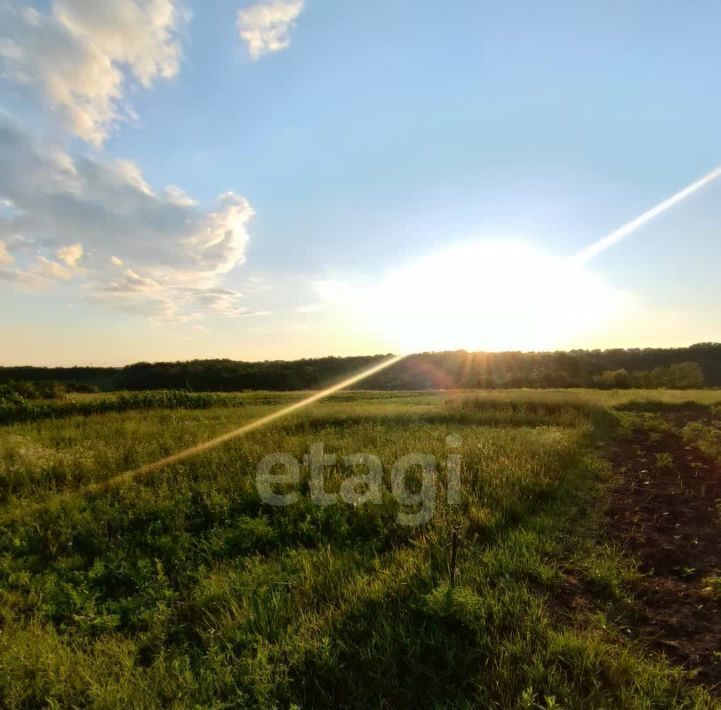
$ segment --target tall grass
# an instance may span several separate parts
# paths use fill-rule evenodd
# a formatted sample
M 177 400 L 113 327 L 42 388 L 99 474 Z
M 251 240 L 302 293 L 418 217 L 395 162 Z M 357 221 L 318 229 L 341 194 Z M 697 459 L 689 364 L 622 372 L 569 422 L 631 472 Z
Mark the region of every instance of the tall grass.
M 603 613 L 572 624 L 557 604 L 568 564 L 598 589 L 604 607 L 622 602 L 629 567 L 616 550 L 592 545 L 586 537 L 606 472 L 591 446 L 612 422 L 603 400 L 534 392 L 497 395 L 345 395 L 199 456 L 92 495 L 57 496 L 198 442 L 270 411 L 278 401 L 242 396 L 197 408 L 172 401 L 147 407 L 14 423 L 0 428 L 1 503 L 0 562 L 0 705 L 11 707 L 374 707 L 625 708 L 710 707 L 710 698 L 687 684 L 682 674 L 630 645 Z M 381 505 L 317 507 L 308 497 L 309 469 L 302 465 L 298 503 L 281 509 L 263 505 L 254 485 L 257 464 L 266 454 L 281 450 L 301 459 L 313 442 L 322 442 L 328 453 L 374 452 L 383 464 L 383 497 Z M 390 468 L 400 456 L 415 452 L 434 455 L 439 463 L 435 513 L 427 525 L 415 528 L 396 524 L 400 505 L 391 494 Z M 460 438 L 463 500 L 458 507 L 446 504 L 447 436 Z M 332 493 L 355 471 L 341 460 L 326 470 L 326 489 Z M 455 586 L 449 584 L 449 547 L 454 530 L 460 538 Z

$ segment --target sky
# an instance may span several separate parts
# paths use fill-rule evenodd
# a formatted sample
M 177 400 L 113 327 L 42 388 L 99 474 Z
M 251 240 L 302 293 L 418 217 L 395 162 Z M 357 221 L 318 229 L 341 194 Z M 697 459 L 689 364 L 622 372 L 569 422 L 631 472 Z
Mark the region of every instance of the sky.
M 487 2 L 483 0 L 214 0 L 55 0 L 34 3 L 0 1 L 0 364 L 121 365 L 131 362 L 223 357 L 250 360 L 453 349 L 523 350 L 687 345 L 721 339 L 721 180 L 714 181 L 588 261 L 575 258 L 580 252 L 721 164 L 721 5 L 716 1 Z

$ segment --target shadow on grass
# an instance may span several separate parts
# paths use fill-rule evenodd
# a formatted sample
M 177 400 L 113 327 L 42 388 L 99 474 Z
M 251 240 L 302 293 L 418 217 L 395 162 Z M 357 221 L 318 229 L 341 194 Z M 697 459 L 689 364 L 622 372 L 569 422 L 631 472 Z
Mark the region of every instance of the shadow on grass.
M 645 413 L 691 413 L 705 414 L 711 412 L 711 406 L 690 400 L 674 403 L 665 402 L 657 400 L 634 400 L 614 406 L 614 409 L 618 411 Z

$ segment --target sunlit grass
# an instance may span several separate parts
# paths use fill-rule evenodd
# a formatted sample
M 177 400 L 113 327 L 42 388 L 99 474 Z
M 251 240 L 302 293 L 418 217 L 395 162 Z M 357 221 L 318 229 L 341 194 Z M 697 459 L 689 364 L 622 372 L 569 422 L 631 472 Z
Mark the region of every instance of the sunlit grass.
M 623 641 L 623 634 L 603 612 L 576 623 L 556 603 L 570 565 L 606 609 L 627 603 L 625 587 L 634 570 L 616 549 L 593 544 L 598 496 L 607 471 L 594 453 L 594 441 L 614 425 L 606 405 L 635 400 L 637 393 L 512 391 L 493 393 L 344 393 L 295 416 L 113 489 L 57 499 L 58 494 L 151 461 L 260 417 L 300 395 L 270 394 L 239 395 L 205 409 L 165 408 L 43 419 L 0 428 L 2 516 L 14 511 L 0 531 L 0 698 L 5 706 L 192 707 L 708 707 L 711 701 L 685 684 L 682 675 Z M 382 504 L 354 507 L 341 502 L 321 509 L 309 500 L 307 467 L 301 467 L 300 502 L 283 509 L 263 505 L 254 486 L 257 464 L 266 454 L 281 450 L 301 459 L 313 442 L 322 442 L 328 454 L 375 453 L 384 468 Z M 414 452 L 434 455 L 439 463 L 435 514 L 428 525 L 413 529 L 396 524 L 399 505 L 390 493 L 390 469 L 397 457 Z M 459 437 L 464 498 L 457 508 L 446 503 L 447 436 Z M 354 470 L 341 460 L 326 471 L 326 489 L 333 493 Z M 449 547 L 454 529 L 460 537 L 456 586 L 449 587 Z M 44 504 L 29 511 L 29 501 Z

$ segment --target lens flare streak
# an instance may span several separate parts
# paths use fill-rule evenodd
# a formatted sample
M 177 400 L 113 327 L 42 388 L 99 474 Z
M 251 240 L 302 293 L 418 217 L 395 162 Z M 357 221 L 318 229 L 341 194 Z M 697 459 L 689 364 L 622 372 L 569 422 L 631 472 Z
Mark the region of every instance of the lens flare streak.
M 121 473 L 100 482 L 90 484 L 81 488 L 54 496 L 50 500 L 22 508 L 15 515 L 33 513 L 71 498 L 100 492 L 109 488 L 135 479 L 169 465 L 174 464 L 214 448 L 263 427 L 326 398 L 339 391 L 347 388 L 397 363 L 407 355 L 396 355 L 384 361 L 312 395 L 281 409 L 218 436 L 155 461 Z
M 576 260 L 582 263 L 586 263 L 611 247 L 617 244 L 639 228 L 715 180 L 721 176 L 721 165 L 707 174 L 626 224 L 605 236 L 584 249 L 575 256 Z

